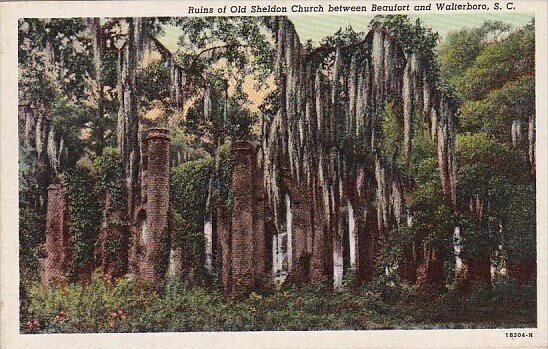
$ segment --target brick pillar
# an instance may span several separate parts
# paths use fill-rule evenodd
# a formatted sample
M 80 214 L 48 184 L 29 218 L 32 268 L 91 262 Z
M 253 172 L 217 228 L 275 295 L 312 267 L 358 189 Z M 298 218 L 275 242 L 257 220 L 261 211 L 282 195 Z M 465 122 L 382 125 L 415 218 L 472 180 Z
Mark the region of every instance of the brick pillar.
M 310 266 L 310 282 L 315 283 L 325 281 L 327 277 L 325 268 L 326 248 L 326 231 L 324 221 L 324 208 L 321 201 L 321 197 L 318 193 L 313 200 L 313 210 L 312 215 L 313 229 L 312 252 Z
M 478 285 L 490 285 L 491 281 L 491 262 L 489 254 L 485 253 L 477 259 L 464 261 L 456 274 L 456 288 L 462 291 L 467 291 Z
M 217 239 L 221 257 L 221 284 L 224 293 L 231 293 L 231 219 L 230 214 L 226 205 L 219 204 L 216 209 L 216 223 L 218 240 Z
M 344 271 L 344 250 L 343 245 L 345 229 L 345 218 L 347 214 L 347 208 L 345 199 L 341 199 L 335 209 L 337 209 L 336 220 L 336 226 L 333 227 L 332 246 L 333 246 L 333 286 L 336 290 L 342 287 Z
M 417 285 L 419 290 L 426 293 L 438 291 L 443 285 L 443 262 L 442 256 L 437 249 L 430 247 L 423 247 L 425 248 L 423 263 L 417 268 Z
M 254 195 L 253 191 L 254 187 L 253 169 L 253 152 L 251 143 L 243 141 L 239 141 L 232 144 L 231 157 L 233 169 L 232 178 L 233 207 L 232 212 L 231 258 L 232 278 L 232 293 L 236 295 L 242 295 L 252 290 L 254 283 L 254 270 L 256 262 L 254 256 L 253 218 L 254 204 Z
M 170 139 L 168 130 L 164 129 L 149 129 L 145 138 L 148 162 L 145 178 L 146 186 L 146 202 L 145 206 L 146 218 L 146 223 L 139 231 L 143 252 L 139 270 L 139 278 L 144 281 L 149 282 L 157 282 L 161 277 L 158 273 L 158 268 L 161 261 L 162 254 L 164 247 L 163 243 L 166 239 L 168 224 L 169 200 L 169 177 L 170 173 L 169 151 Z
M 306 187 L 306 184 L 303 183 L 299 185 L 295 183 L 291 188 L 292 231 L 292 250 L 293 254 L 292 261 L 292 269 L 290 272 L 290 277 L 292 281 L 298 284 L 308 282 L 310 270 L 310 263 L 312 248 L 309 244 L 313 233 L 311 216 L 312 212 L 312 202 L 310 192 Z
M 254 183 L 254 198 L 255 206 L 253 212 L 253 227 L 255 266 L 255 274 L 256 286 L 261 287 L 266 286 L 266 262 L 268 258 L 266 252 L 266 231 L 265 227 L 266 203 L 266 191 L 264 187 L 264 181 L 261 168 L 259 165 L 261 161 L 260 157 L 255 154 L 255 165 L 253 169 Z
M 48 196 L 46 222 L 46 241 L 45 248 L 46 256 L 44 268 L 44 272 L 42 280 L 44 284 L 59 283 L 67 283 L 69 280 L 69 273 L 71 269 L 73 260 L 69 229 L 68 228 L 68 215 L 66 198 L 63 188 L 59 185 L 50 185 L 48 188 Z

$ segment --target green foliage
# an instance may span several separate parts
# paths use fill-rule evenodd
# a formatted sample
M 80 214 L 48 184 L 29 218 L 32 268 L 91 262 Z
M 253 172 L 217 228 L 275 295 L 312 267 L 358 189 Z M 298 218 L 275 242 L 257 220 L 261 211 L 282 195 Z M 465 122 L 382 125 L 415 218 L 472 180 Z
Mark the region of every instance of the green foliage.
M 205 272 L 203 268 L 205 258 L 204 253 L 205 249 L 203 231 L 203 226 L 205 219 L 206 207 L 206 203 L 208 192 L 208 186 L 211 170 L 211 159 L 186 162 L 180 165 L 172 170 L 171 178 L 170 182 L 173 214 L 172 215 L 172 246 L 182 246 L 184 251 L 185 260 L 191 265 L 195 266 L 198 271 L 198 277 Z
M 219 162 L 219 199 L 221 203 L 229 207 L 232 205 L 232 193 L 231 189 L 232 173 L 232 165 L 230 157 L 230 144 L 225 144 L 218 149 Z
M 509 26 L 499 22 L 486 22 L 483 26 L 473 29 L 466 29 L 449 34 L 447 40 L 441 45 L 439 55 L 443 76 L 461 100 L 460 123 L 462 131 L 472 134 L 458 138 L 461 150 L 458 155 L 459 163 L 464 162 L 464 168 L 459 170 L 459 186 L 463 200 L 467 200 L 466 196 L 472 192 L 486 191 L 490 180 L 495 176 L 507 177 L 510 182 L 518 179 L 520 174 L 526 173 L 525 155 L 505 149 L 501 144 L 510 144 L 512 121 L 517 120 L 524 122 L 535 115 L 535 99 L 534 62 L 535 50 L 534 25 L 529 25 L 511 32 Z
M 396 272 L 403 260 L 403 250 L 405 245 L 409 242 L 413 241 L 415 232 L 411 227 L 400 224 L 388 232 L 383 242 L 382 247 L 376 262 L 379 273 L 378 273 L 377 278 L 381 279 L 383 284 L 384 283 L 396 282 L 401 283 Z
M 273 48 L 265 31 L 267 18 L 238 16 L 239 17 L 198 17 L 176 18 L 175 23 L 182 31 L 182 35 L 179 40 L 180 51 L 178 59 L 182 66 L 187 68 L 190 76 L 198 79 L 203 78 L 202 73 L 210 68 L 212 63 L 222 58 L 226 59 L 230 70 L 237 70 L 245 74 L 255 74 L 263 83 L 273 69 Z
M 413 224 L 411 228 L 414 234 L 419 240 L 441 248 L 446 251 L 452 250 L 451 233 L 457 222 L 457 218 L 451 206 L 446 197 L 442 192 L 438 179 L 425 183 L 412 192 L 409 198 L 409 206 L 413 214 Z
M 169 86 L 170 80 L 170 72 L 169 70 L 162 61 L 155 61 L 148 64 L 137 72 L 137 79 L 139 86 L 140 97 L 142 102 L 141 107 L 146 108 L 150 106 L 153 101 L 166 101 L 170 96 Z
M 19 64 L 23 67 L 20 81 L 25 89 L 41 99 L 39 100 L 47 106 L 56 99 L 51 98 L 57 95 L 67 95 L 80 101 L 86 98 L 85 93 L 86 81 L 82 78 L 91 67 L 91 54 L 89 56 L 90 42 L 83 33 L 85 27 L 82 19 L 44 19 L 26 18 L 19 21 Z
M 72 251 L 74 258 L 73 273 L 77 273 L 82 268 L 92 261 L 99 228 L 101 221 L 101 214 L 99 202 L 94 194 L 94 180 L 90 173 L 84 169 L 77 167 L 71 170 L 66 171 L 63 180 L 63 185 L 65 190 L 67 201 L 70 226 L 69 227 L 72 239 Z
M 386 104 L 381 116 L 380 135 L 379 139 L 381 143 L 380 146 L 382 156 L 387 160 L 396 160 L 401 165 L 403 165 L 403 126 L 402 109 L 398 110 L 397 105 L 395 101 L 391 101 Z
M 500 207 L 501 215 L 504 219 L 505 225 L 502 232 L 502 243 L 506 247 L 508 260 L 511 263 L 516 263 L 532 261 L 537 259 L 536 246 L 536 199 L 535 184 L 519 185 L 511 185 L 507 190 L 509 191 L 508 200 L 500 203 Z
M 103 149 L 102 154 L 93 161 L 93 176 L 95 192 L 100 201 L 102 212 L 106 219 L 103 223 L 105 227 L 119 227 L 128 223 L 125 221 L 126 203 L 126 194 L 123 175 L 121 155 L 116 148 L 107 147 Z M 121 270 L 127 261 L 123 261 L 124 251 L 124 244 L 120 238 L 114 239 L 110 237 L 107 241 L 104 252 L 109 256 L 114 258 L 117 265 Z
M 125 191 L 121 156 L 119 152 L 116 148 L 108 147 L 103 149 L 102 155 L 96 158 L 93 163 L 94 173 L 96 184 L 96 189 L 100 195 L 109 194 L 109 210 L 113 211 L 118 210 L 125 210 L 126 201 L 126 195 Z
M 534 76 L 525 76 L 505 84 L 502 88 L 491 91 L 482 100 L 467 100 L 462 104 L 460 123 L 463 132 L 485 132 L 495 137 L 500 141 L 506 143 L 511 143 L 511 125 L 514 120 L 519 120 L 523 122 L 527 122 L 529 117 L 534 117 L 535 113 L 535 81 Z
M 409 53 L 415 53 L 420 61 L 425 62 L 425 67 L 432 82 L 437 83 L 439 72 L 438 64 L 436 60 L 436 48 L 439 38 L 438 32 L 433 32 L 431 28 L 425 27 L 418 18 L 413 25 L 407 15 L 388 15 L 386 16 L 377 16 L 371 21 L 370 26 L 382 25 L 395 39 L 399 41 L 405 51 Z
M 534 327 L 536 320 L 534 288 L 529 286 L 521 288 L 511 284 L 501 284 L 488 291 L 464 300 L 449 294 L 419 302 L 410 290 L 382 285 L 367 285 L 357 290 L 344 290 L 331 294 L 324 285 L 307 285 L 300 289 L 290 288 L 267 294 L 251 293 L 247 298 L 235 299 L 224 297 L 215 291 L 209 291 L 198 287 L 186 289 L 180 285 L 167 286 L 162 293 L 148 291 L 122 279 L 112 285 L 95 276 L 89 285 L 72 285 L 47 289 L 40 286 L 33 286 L 29 292 L 30 304 L 28 311 L 22 319 L 22 331 L 30 332 L 25 321 L 37 321 L 38 325 L 32 332 L 47 333 L 80 333 L 84 332 L 231 331 L 297 330 L 340 330 L 441 328 Z
M 521 77 L 534 75 L 534 66 L 535 62 L 534 55 L 534 31 L 527 29 L 521 29 L 509 35 L 507 39 L 497 42 L 483 45 L 482 49 L 471 66 L 461 75 L 454 79 L 453 85 L 456 93 L 461 99 L 478 100 L 486 97 L 487 94 L 502 87 L 507 83 L 518 79 Z
M 457 78 L 473 65 L 477 56 L 479 55 L 488 36 L 496 38 L 510 30 L 510 26 L 499 21 L 486 21 L 481 27 L 473 28 L 466 28 L 462 30 L 454 32 L 450 32 L 444 42 L 440 45 L 439 52 L 439 60 L 442 73 L 442 78 L 446 81 L 450 82 Z
M 24 152 L 20 150 L 19 159 L 19 253 L 20 258 L 19 262 L 22 282 L 32 280 L 38 278 L 38 258 L 43 257 L 43 253 L 42 248 L 45 241 L 45 206 L 44 199 L 47 195 L 46 188 L 51 179 L 46 168 L 43 164 L 32 162 Z
M 119 279 L 114 285 L 106 282 L 95 274 L 90 283 L 85 285 L 77 284 L 72 284 L 68 286 L 57 286 L 49 288 L 37 284 L 30 288 L 29 293 L 30 303 L 27 316 L 40 324 L 42 331 L 47 333 L 70 332 L 113 332 L 130 319 L 120 316 L 129 312 L 136 317 L 141 309 L 146 309 L 159 299 L 155 294 L 137 287 L 126 279 Z
M 509 254 L 509 258 L 513 261 L 531 260 L 535 258 L 536 242 L 535 238 L 536 232 L 534 183 L 528 183 L 523 175 L 527 172 L 527 166 L 524 158 L 518 151 L 498 142 L 487 134 L 480 133 L 465 135 L 459 135 L 457 139 L 457 156 L 459 160 L 458 177 L 459 196 L 458 200 L 461 204 L 461 223 L 463 227 L 465 244 L 464 253 L 465 258 L 474 258 L 497 248 L 501 243 Z M 474 204 L 478 200 L 483 206 L 483 217 L 478 217 L 475 212 L 470 212 L 468 204 L 471 199 Z
M 483 133 L 476 133 L 474 134 L 462 134 L 457 136 L 457 158 L 459 159 L 458 178 L 459 187 L 461 188 L 462 199 L 466 202 L 465 198 L 475 194 L 484 195 L 489 189 L 489 183 L 496 177 L 504 177 L 510 180 L 518 181 L 523 174 L 526 168 L 525 160 L 516 151 L 505 145 L 498 142 L 487 134 Z

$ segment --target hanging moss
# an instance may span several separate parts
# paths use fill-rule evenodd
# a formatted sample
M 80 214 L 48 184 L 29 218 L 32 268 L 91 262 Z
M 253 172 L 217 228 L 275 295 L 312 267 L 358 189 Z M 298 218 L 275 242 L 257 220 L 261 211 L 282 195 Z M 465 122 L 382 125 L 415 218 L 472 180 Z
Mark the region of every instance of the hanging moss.
M 95 186 L 94 179 L 89 170 L 77 167 L 66 171 L 63 177 L 63 183 L 66 194 L 70 224 L 69 225 L 70 232 L 72 239 L 72 252 L 74 257 L 74 261 L 72 273 L 74 275 L 93 260 L 95 246 L 101 221 L 100 205 L 94 192 Z

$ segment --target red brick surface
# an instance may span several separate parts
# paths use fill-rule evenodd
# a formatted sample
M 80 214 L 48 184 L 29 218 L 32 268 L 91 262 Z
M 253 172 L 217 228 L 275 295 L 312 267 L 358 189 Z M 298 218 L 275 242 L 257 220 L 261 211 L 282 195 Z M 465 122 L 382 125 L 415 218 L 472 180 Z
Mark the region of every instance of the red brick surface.
M 72 250 L 68 225 L 68 215 L 66 198 L 63 188 L 59 185 L 50 185 L 48 188 L 48 195 L 46 225 L 46 239 L 45 248 L 46 256 L 44 268 L 43 281 L 45 284 L 58 283 L 67 283 L 69 280 L 69 273 L 71 269 L 73 260 L 72 254 Z
M 224 293 L 231 293 L 231 227 L 231 217 L 227 207 L 223 205 L 218 205 L 216 211 L 217 230 L 218 242 L 218 247 L 220 250 L 221 259 L 220 263 L 222 288 Z
M 310 263 L 312 252 L 312 237 L 314 233 L 312 223 L 312 211 L 311 196 L 305 184 L 292 184 L 290 195 L 291 200 L 292 222 L 292 249 L 293 253 L 292 260 L 292 269 L 290 272 L 290 278 L 296 284 L 309 282 L 310 267 Z
M 139 278 L 144 281 L 149 282 L 157 282 L 161 276 L 158 273 L 158 268 L 161 261 L 161 256 L 164 248 L 163 243 L 166 237 L 168 225 L 169 199 L 169 177 L 170 173 L 169 150 L 170 140 L 169 135 L 169 131 L 165 129 L 150 129 L 147 133 L 146 140 L 147 168 L 144 180 L 146 187 L 146 202 L 144 206 L 146 215 L 146 232 L 144 235 L 141 230 L 139 243 L 142 251 L 139 263 Z
M 235 295 L 245 294 L 253 289 L 255 279 L 254 274 L 255 263 L 254 254 L 254 226 L 253 222 L 254 200 L 253 185 L 254 181 L 253 174 L 253 153 L 252 144 L 248 142 L 234 142 L 231 151 L 231 157 L 233 169 L 232 180 L 232 192 L 233 196 L 232 217 L 231 251 L 232 287 L 232 293 Z

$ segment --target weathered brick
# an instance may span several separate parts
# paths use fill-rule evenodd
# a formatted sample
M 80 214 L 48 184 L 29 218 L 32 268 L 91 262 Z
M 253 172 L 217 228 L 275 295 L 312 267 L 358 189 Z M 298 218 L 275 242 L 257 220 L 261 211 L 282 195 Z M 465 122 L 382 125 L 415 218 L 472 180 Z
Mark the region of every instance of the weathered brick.
M 463 261 L 463 263 L 456 274 L 456 288 L 462 291 L 467 291 L 476 286 L 481 284 L 485 285 L 491 283 L 491 270 L 490 272 L 491 263 L 489 255 L 486 253 L 481 257 L 474 260 L 467 261 Z
M 149 129 L 145 140 L 146 144 L 147 163 L 144 181 L 146 186 L 146 202 L 144 203 L 145 213 L 145 222 L 141 221 L 139 245 L 142 251 L 139 263 L 139 277 L 142 281 L 156 283 L 162 276 L 158 274 L 163 250 L 165 247 L 163 244 L 167 236 L 169 204 L 169 172 L 170 168 L 169 155 L 169 148 L 170 142 L 169 131 L 165 129 Z
M 313 229 L 312 252 L 310 267 L 310 282 L 316 283 L 325 281 L 327 277 L 325 265 L 326 264 L 325 260 L 327 249 L 326 240 L 326 227 L 324 221 L 324 208 L 320 195 L 317 195 L 313 200 L 313 210 L 312 215 Z
M 305 183 L 298 184 L 293 183 L 290 190 L 292 218 L 292 260 L 292 268 L 290 272 L 290 277 L 293 282 L 298 284 L 308 282 L 310 274 L 310 266 L 312 251 L 312 239 L 313 235 L 312 216 L 312 205 L 310 191 Z
M 230 293 L 231 291 L 231 240 L 231 222 L 230 213 L 225 205 L 218 204 L 216 211 L 216 223 L 218 240 L 218 247 L 220 250 L 221 259 L 220 263 L 221 275 L 221 284 L 224 293 Z
M 235 295 L 242 295 L 252 290 L 254 285 L 254 270 L 255 266 L 254 253 L 253 221 L 254 201 L 253 185 L 254 181 L 252 167 L 253 169 L 253 154 L 252 143 L 241 141 L 232 143 L 231 156 L 233 169 L 232 180 L 232 188 L 233 200 L 231 246 L 232 292 Z
M 267 272 L 266 267 L 266 262 L 268 258 L 266 251 L 266 220 L 266 194 L 261 165 L 260 167 L 261 158 L 257 151 L 255 146 L 254 151 L 253 175 L 254 179 L 254 188 L 253 192 L 254 196 L 253 225 L 253 239 L 255 262 L 255 287 L 263 287 L 265 282 L 265 277 Z
M 70 233 L 68 227 L 68 213 L 66 197 L 63 188 L 59 185 L 50 185 L 48 188 L 48 194 L 46 224 L 46 240 L 45 247 L 46 257 L 44 267 L 44 272 L 42 280 L 44 284 L 59 283 L 65 283 L 69 282 L 69 275 L 73 262 L 73 258 Z

